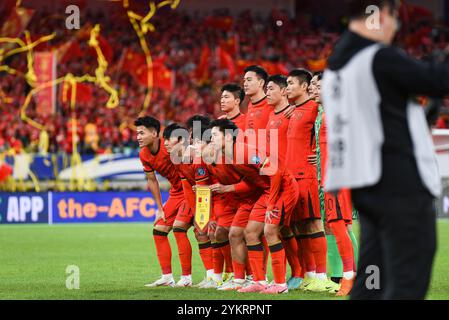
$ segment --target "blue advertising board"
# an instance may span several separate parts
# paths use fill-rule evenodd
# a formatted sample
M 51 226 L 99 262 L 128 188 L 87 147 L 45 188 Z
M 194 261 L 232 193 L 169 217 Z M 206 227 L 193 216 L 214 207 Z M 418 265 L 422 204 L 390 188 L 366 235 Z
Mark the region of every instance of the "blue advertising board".
M 95 155 L 81 155 L 81 163 L 76 163 L 72 168 L 72 156 L 64 154 L 50 154 L 46 156 L 38 155 L 32 155 L 31 160 L 28 165 L 27 169 L 34 173 L 38 180 L 53 180 L 57 178 L 64 180 L 70 179 L 73 174 L 81 174 L 86 178 L 98 180 L 114 180 L 118 179 L 133 180 L 142 180 L 146 178 L 139 158 L 138 152 L 133 152 L 128 154 L 123 154 L 119 153 L 94 156 Z M 11 167 L 15 168 L 16 157 L 12 156 L 7 156 L 5 160 Z M 27 179 L 30 179 L 29 174 Z
M 62 193 L 54 193 L 50 194 L 52 215 L 51 223 L 74 223 L 97 222 L 149 222 L 154 221 L 157 207 L 154 199 L 150 192 L 66 192 Z M 168 192 L 162 192 L 162 199 L 164 203 L 168 197 Z
M 0 193 L 0 224 L 49 223 L 49 208 L 48 193 Z

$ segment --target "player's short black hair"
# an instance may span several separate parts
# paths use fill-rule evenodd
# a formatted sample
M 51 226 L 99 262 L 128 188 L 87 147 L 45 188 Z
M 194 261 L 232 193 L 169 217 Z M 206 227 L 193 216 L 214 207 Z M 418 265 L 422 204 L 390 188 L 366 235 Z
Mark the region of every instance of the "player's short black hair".
M 258 65 L 252 65 L 245 68 L 244 71 L 245 75 L 248 72 L 252 72 L 256 73 L 257 77 L 260 79 L 264 80 L 264 87 L 267 83 L 267 80 L 269 76 L 269 75 L 266 70 L 262 67 Z
M 350 20 L 355 20 L 366 17 L 372 13 L 368 12 L 367 14 L 366 9 L 370 6 L 376 6 L 379 8 L 383 8 L 388 5 L 391 13 L 399 9 L 400 5 L 400 0 L 346 0 L 345 6 L 347 14 Z
M 159 135 L 161 126 L 160 121 L 153 117 L 149 116 L 142 116 L 144 117 L 139 117 L 139 118 L 135 120 L 134 124 L 136 127 L 139 126 L 143 126 L 147 128 L 148 129 L 153 129 L 156 131 L 157 135 Z
M 321 81 L 323 76 L 323 72 L 321 71 L 317 72 L 315 72 L 313 76 L 313 77 L 317 77 L 319 82 L 320 81 Z
M 272 82 L 276 84 L 282 89 L 287 87 L 287 78 L 285 75 L 279 74 L 278 74 L 270 76 L 267 80 L 267 84 L 270 82 Z
M 229 131 L 232 130 L 234 135 L 233 136 L 234 142 L 236 141 L 238 132 L 239 130 L 235 123 L 228 119 L 216 119 L 218 120 L 214 120 L 211 122 L 209 127 L 212 129 L 214 127 L 218 127 L 220 131 L 224 134 Z
M 237 84 L 233 83 L 227 83 L 229 84 L 225 84 L 221 89 L 221 92 L 227 91 L 233 94 L 234 98 L 239 99 L 240 99 L 240 104 L 242 103 L 245 97 L 245 94 L 243 88 Z
M 206 124 L 204 125 L 208 126 L 211 120 L 209 116 L 205 115 L 195 115 L 191 117 L 186 121 L 186 125 L 188 129 L 192 129 L 193 127 L 193 123 L 197 121 L 201 122 L 201 124 Z
M 166 140 L 170 139 L 175 131 L 176 130 L 185 130 L 186 134 L 184 135 L 178 134 L 177 137 L 179 142 L 183 136 L 188 136 L 187 131 L 188 130 L 180 125 L 181 124 L 176 123 L 172 123 L 164 129 L 163 134 L 163 138 Z M 178 132 L 179 134 L 179 131 Z
M 205 133 L 209 128 L 209 127 L 211 120 L 208 116 L 204 115 L 194 115 L 187 120 L 186 124 L 188 129 L 192 130 L 191 137 L 192 139 L 195 138 L 206 141 L 210 140 L 206 137 Z M 200 130 L 195 130 L 197 127 L 193 125 L 196 121 L 200 123 Z
M 291 70 L 288 76 L 291 77 L 295 77 L 300 80 L 300 84 L 306 82 L 309 87 L 311 81 L 313 77 L 311 72 L 309 70 L 301 68 L 297 69 Z

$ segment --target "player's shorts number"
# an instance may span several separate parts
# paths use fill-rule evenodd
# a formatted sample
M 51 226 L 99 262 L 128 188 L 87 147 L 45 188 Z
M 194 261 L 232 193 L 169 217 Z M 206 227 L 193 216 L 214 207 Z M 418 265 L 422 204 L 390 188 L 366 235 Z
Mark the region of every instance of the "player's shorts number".
M 328 204 L 327 206 L 329 211 L 332 211 L 334 207 L 333 199 L 328 199 L 327 204 Z

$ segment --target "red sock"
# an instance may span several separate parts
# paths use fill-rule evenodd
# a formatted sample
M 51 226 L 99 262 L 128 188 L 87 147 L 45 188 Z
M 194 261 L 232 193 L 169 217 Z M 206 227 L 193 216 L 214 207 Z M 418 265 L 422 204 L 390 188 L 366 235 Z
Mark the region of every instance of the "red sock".
M 287 259 L 291 269 L 292 277 L 301 277 L 301 272 L 302 270 L 298 256 L 298 246 L 296 240 L 292 235 L 291 237 L 282 240 L 282 244 L 284 248 L 285 252 L 286 259 Z
M 252 276 L 253 275 L 253 271 L 252 270 L 251 265 L 248 258 L 247 259 L 245 266 L 246 275 L 248 276 Z
M 301 238 L 303 236 L 296 236 L 295 239 L 297 243 L 298 252 L 297 253 L 298 258 L 301 266 L 301 270 L 300 277 L 303 278 L 304 278 L 305 268 L 306 270 L 303 254 L 303 250 Z
M 248 259 L 250 263 L 252 271 L 253 271 L 253 280 L 256 281 L 265 281 L 264 262 L 264 247 L 262 243 L 258 243 L 260 244 L 252 245 L 247 245 L 248 251 Z
M 312 250 L 311 239 L 310 240 L 308 236 L 301 239 L 301 244 L 302 252 L 305 268 L 305 272 L 309 272 L 316 271 L 316 267 L 315 258 Z
M 343 267 L 343 271 L 346 272 L 353 271 L 355 262 L 353 248 L 351 240 L 347 231 L 347 229 L 343 220 L 338 220 L 329 222 L 329 227 L 330 227 L 335 237 L 337 245 L 342 261 Z
M 212 250 L 211 243 L 210 241 L 202 243 L 198 243 L 199 249 L 199 253 L 204 266 L 206 270 L 210 270 L 213 269 L 213 263 Z
M 231 252 L 231 248 L 228 240 L 227 242 L 221 243 L 219 244 L 222 254 L 224 258 L 225 264 L 225 272 L 228 273 L 232 273 L 233 271 L 232 257 Z
M 189 239 L 187 235 L 187 231 L 183 229 L 179 228 L 174 228 L 173 230 L 174 234 L 177 244 L 180 262 L 181 263 L 182 275 L 191 275 L 192 248 Z
M 241 264 L 238 262 L 234 260 L 232 261 L 233 265 L 234 278 L 237 279 L 245 279 L 245 264 Z
M 224 257 L 222 253 L 220 248 L 217 247 L 217 243 L 213 243 L 212 245 L 213 257 L 213 263 L 214 273 L 217 274 L 221 274 L 223 273 L 224 261 Z
M 309 240 L 311 244 L 312 251 L 315 259 L 316 267 L 316 273 L 326 273 L 327 265 L 326 266 L 327 260 L 327 243 L 326 239 L 325 234 L 324 232 L 319 232 L 311 235 Z
M 171 274 L 172 272 L 171 262 L 172 254 L 170 245 L 169 241 L 167 237 L 168 233 L 163 232 L 153 229 L 153 236 L 155 243 L 156 250 L 159 263 L 163 274 Z
M 286 281 L 286 267 L 284 262 L 285 260 L 285 251 L 282 245 L 282 242 L 278 243 L 269 247 L 271 256 L 272 272 L 273 272 L 274 280 L 276 284 L 284 284 Z
M 270 251 L 268 243 L 264 235 L 262 235 L 262 242 L 264 249 L 264 260 L 263 262 L 264 272 L 266 276 L 267 272 L 268 259 Z

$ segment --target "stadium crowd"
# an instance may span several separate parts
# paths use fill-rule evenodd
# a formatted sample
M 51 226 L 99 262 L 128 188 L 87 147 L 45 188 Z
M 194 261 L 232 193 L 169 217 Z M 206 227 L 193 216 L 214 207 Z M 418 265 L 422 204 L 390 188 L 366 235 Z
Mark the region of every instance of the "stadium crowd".
M 148 35 L 153 60 L 163 64 L 170 73 L 169 83 L 163 88 L 154 88 L 149 113 L 157 115 L 164 125 L 172 121 L 184 121 L 194 114 L 205 113 L 216 116 L 220 115 L 219 102 L 219 89 L 224 83 L 232 81 L 240 82 L 243 68 L 250 64 L 260 64 L 273 73 L 281 73 L 296 67 L 305 67 L 317 72 L 325 66 L 325 61 L 338 37 L 342 22 L 326 25 L 322 20 L 305 15 L 292 19 L 285 13 L 273 11 L 269 17 L 256 16 L 244 11 L 239 17 L 231 18 L 226 11 L 217 12 L 212 16 L 203 17 L 191 16 L 176 10 L 155 16 L 153 23 L 157 30 Z M 138 149 L 131 124 L 139 113 L 145 97 L 146 87 L 127 63 L 131 60 L 137 61 L 141 54 L 137 36 L 123 12 L 113 15 L 85 13 L 81 20 L 100 24 L 105 54 L 109 61 L 108 74 L 119 93 L 120 103 L 116 109 L 106 109 L 107 94 L 100 88 L 89 86 L 81 86 L 75 113 L 79 152 L 85 153 L 103 153 Z M 1 97 L 0 150 L 11 153 L 38 152 L 42 145 L 48 145 L 48 152 L 72 152 L 72 114 L 68 104 L 61 101 L 61 86 L 58 87 L 57 110 L 53 115 L 38 115 L 33 101 L 27 113 L 29 117 L 45 125 L 46 134 L 20 120 L 20 109 L 30 89 L 23 77 L 2 73 L 0 79 Z M 88 73 L 94 74 L 97 64 L 95 54 L 89 54 L 88 32 L 83 35 L 83 27 L 75 37 L 73 31 L 58 27 L 62 17 L 52 16 L 43 10 L 35 12 L 28 26 L 33 40 L 56 31 L 56 38 L 48 43 L 40 45 L 34 50 L 41 51 L 58 49 L 57 77 L 61 77 L 70 72 L 77 75 Z M 398 40 L 402 47 L 417 58 L 424 59 L 444 48 L 449 40 L 448 34 L 431 27 L 438 24 L 429 18 L 413 22 L 412 26 L 402 26 L 405 31 Z M 27 63 L 25 54 L 19 54 L 6 61 L 12 67 L 26 73 Z M 436 124 L 436 128 L 449 128 L 449 99 L 445 99 L 445 106 Z

